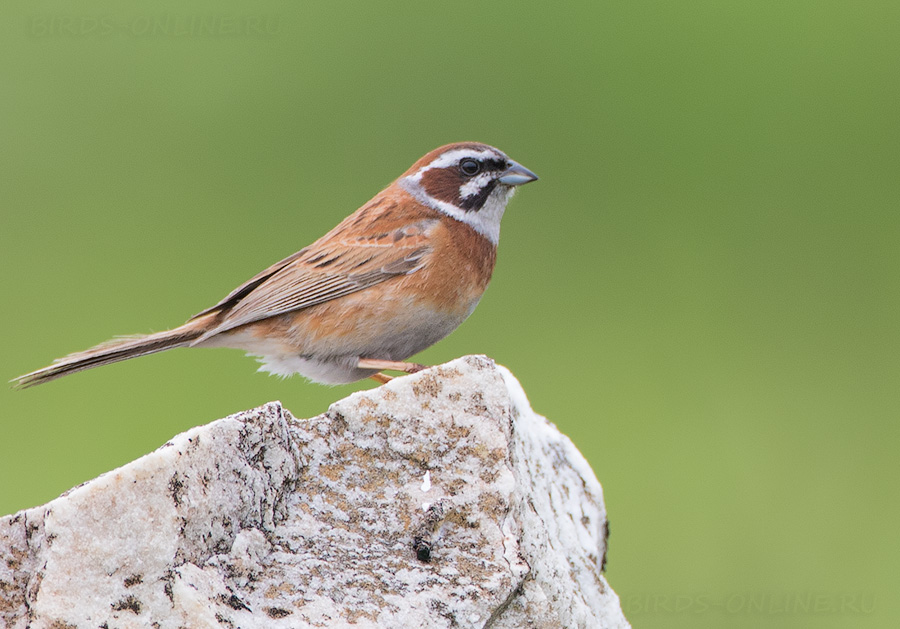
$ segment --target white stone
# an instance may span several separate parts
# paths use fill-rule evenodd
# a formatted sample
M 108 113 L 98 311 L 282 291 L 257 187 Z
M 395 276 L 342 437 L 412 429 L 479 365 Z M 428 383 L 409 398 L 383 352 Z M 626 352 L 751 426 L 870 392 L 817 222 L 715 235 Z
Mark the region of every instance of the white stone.
M 347 397 L 316 418 L 296 421 L 277 401 L 188 431 L 148 455 L 71 490 L 50 503 L 0 519 L 0 626 L 13 628 L 118 627 L 198 628 L 413 627 L 628 627 L 617 598 L 601 573 L 607 530 L 601 487 L 580 452 L 552 424 L 532 411 L 517 380 L 485 357 L 470 356 Z M 430 563 L 418 560 L 412 538 L 432 510 L 446 506 L 443 521 L 434 524 Z

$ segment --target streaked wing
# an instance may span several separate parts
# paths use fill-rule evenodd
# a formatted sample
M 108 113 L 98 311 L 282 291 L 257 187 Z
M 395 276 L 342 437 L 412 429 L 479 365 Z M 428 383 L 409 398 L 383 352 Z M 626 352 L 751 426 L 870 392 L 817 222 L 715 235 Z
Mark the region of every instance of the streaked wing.
M 307 249 L 303 249 L 295 253 L 272 265 L 235 289 L 218 303 L 194 315 L 191 319 L 195 319 L 211 312 L 224 309 L 233 305 L 277 272 L 306 253 Z
M 397 276 L 414 272 L 420 268 L 430 250 L 427 231 L 437 222 L 433 219 L 428 219 L 383 232 L 352 238 L 340 226 L 312 245 L 285 259 L 248 281 L 215 306 L 196 316 L 217 310 L 224 314 L 218 325 L 203 336 L 198 342 L 213 335 L 256 321 L 319 304 L 359 291 Z

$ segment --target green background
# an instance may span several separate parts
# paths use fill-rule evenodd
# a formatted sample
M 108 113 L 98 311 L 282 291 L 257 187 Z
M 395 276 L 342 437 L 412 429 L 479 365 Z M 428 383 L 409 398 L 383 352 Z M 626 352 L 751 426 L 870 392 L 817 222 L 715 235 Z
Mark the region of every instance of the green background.
M 0 250 L 3 272 L 0 352 L 5 379 L 119 334 L 154 331 L 179 324 L 264 267 L 311 242 L 436 145 L 465 139 L 492 143 L 542 176 L 521 191 L 506 214 L 495 279 L 474 316 L 451 337 L 418 357 L 436 364 L 467 353 L 487 353 L 517 374 L 535 407 L 574 439 L 603 484 L 612 525 L 608 577 L 636 627 L 888 627 L 900 618 L 898 447 L 900 443 L 900 255 L 900 5 L 894 0 L 653 1 L 466 3 L 292 1 L 230 2 L 82 3 L 76 8 L 35 0 L 5 0 L 0 9 Z M 0 514 L 38 505 L 76 484 L 140 456 L 195 425 L 278 398 L 300 418 L 317 414 L 361 385 L 331 388 L 255 374 L 256 364 L 237 351 L 177 351 L 81 374 L 29 391 L 0 390 Z M 214 32 L 191 30 L 199 20 L 213 21 Z

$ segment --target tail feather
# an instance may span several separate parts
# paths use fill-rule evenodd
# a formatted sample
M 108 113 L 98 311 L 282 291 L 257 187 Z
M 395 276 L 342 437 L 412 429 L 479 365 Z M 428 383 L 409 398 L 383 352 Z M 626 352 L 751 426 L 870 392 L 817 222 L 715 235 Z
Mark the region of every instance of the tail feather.
M 26 388 L 54 380 L 61 377 L 84 370 L 162 351 L 186 345 L 203 334 L 203 328 L 192 321 L 178 328 L 153 334 L 118 338 L 101 344 L 87 350 L 75 353 L 56 360 L 49 366 L 18 377 L 11 381 L 15 388 Z

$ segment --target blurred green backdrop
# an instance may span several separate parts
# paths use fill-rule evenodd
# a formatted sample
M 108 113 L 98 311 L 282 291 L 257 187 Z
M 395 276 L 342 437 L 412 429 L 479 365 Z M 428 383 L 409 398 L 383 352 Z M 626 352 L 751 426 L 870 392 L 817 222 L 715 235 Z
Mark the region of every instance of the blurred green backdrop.
M 315 239 L 437 144 L 471 139 L 495 144 L 542 176 L 514 200 L 505 219 L 499 262 L 491 288 L 469 323 L 418 359 L 434 364 L 468 353 L 485 353 L 514 370 L 535 406 L 575 440 L 603 483 L 612 524 L 608 577 L 637 627 L 895 627 L 900 611 L 898 452 L 900 268 L 900 5 L 895 0 L 665 1 L 462 3 L 300 1 L 155 3 L 151 9 L 93 0 L 75 7 L 39 0 L 6 0 L 0 8 L 0 254 L 3 263 L 2 364 L 7 379 L 118 334 L 152 331 L 179 324 L 261 269 Z M 320 413 L 355 387 L 330 388 L 256 374 L 256 363 L 233 350 L 175 351 L 78 375 L 27 392 L 0 391 L 0 514 L 44 503 L 70 487 L 144 454 L 189 427 L 278 398 L 300 418 Z

